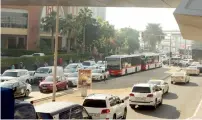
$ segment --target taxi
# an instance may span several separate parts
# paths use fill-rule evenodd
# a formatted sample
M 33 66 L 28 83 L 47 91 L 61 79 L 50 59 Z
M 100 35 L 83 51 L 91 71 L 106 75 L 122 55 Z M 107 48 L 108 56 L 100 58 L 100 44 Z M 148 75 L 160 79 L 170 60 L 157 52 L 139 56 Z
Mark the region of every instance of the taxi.
M 186 71 L 178 71 L 180 72 L 176 72 L 171 75 L 171 84 L 180 83 L 189 83 L 190 79 L 190 76 L 187 75 Z

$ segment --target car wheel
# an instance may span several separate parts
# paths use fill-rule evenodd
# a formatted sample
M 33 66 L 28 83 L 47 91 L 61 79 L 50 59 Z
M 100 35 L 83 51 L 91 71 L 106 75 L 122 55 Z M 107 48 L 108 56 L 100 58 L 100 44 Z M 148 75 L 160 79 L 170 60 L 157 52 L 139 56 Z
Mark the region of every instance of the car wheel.
M 169 86 L 166 92 L 167 94 L 169 91 Z
M 135 109 L 136 105 L 130 105 L 131 109 Z
M 155 102 L 153 106 L 153 109 L 156 109 L 157 107 L 157 100 L 155 100 Z
M 72 82 L 70 80 L 68 83 L 68 87 L 69 86 L 73 87 L 74 86 Z
M 173 81 L 171 81 L 171 84 L 173 84 Z
M 163 101 L 163 97 L 162 95 L 161 100 L 159 104 L 160 105 L 162 105 Z
M 122 119 L 126 119 L 127 113 L 127 108 L 125 108 L 124 113 Z
M 29 89 L 28 91 L 27 89 L 25 92 L 25 97 L 28 97 L 30 93 Z
M 113 119 L 116 119 L 116 114 L 114 114 L 113 117 Z

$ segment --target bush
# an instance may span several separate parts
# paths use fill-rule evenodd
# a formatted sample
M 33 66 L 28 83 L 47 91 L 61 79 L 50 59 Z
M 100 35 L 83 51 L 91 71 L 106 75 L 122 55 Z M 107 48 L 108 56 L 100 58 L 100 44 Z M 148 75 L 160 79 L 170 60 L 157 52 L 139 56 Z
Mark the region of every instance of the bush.
M 44 62 L 53 63 L 54 57 L 53 55 L 47 55 L 45 56 L 30 57 L 14 58 L 1 58 L 1 68 L 9 67 L 10 66 L 14 64 L 20 64 L 18 63 L 23 62 L 27 69 L 28 66 L 28 68 L 34 64 L 35 62 L 44 63 Z M 89 58 L 89 54 L 78 55 L 74 54 L 58 54 L 58 58 L 63 58 L 63 61 L 67 61 L 71 59 L 74 60 L 78 61 L 79 60 L 84 60 Z

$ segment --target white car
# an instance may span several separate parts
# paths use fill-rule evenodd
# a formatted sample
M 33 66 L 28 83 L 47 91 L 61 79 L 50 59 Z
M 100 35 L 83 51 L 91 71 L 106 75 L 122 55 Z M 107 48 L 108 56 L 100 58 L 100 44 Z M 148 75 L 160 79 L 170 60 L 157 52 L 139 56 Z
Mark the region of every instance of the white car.
M 68 82 L 68 86 L 72 86 L 70 87 L 74 86 L 77 86 L 78 82 L 78 72 L 74 72 L 76 73 L 69 74 L 67 77 Z
M 92 70 L 92 80 L 99 80 L 108 79 L 109 77 L 109 73 L 101 69 L 96 69 Z
M 183 83 L 189 83 L 190 79 L 190 75 L 189 77 L 185 71 L 179 71 L 181 72 L 176 72 L 171 75 L 171 84 L 178 83 L 178 82 Z
M 116 119 L 121 118 L 126 119 L 127 111 L 127 101 L 126 103 L 127 97 L 123 98 L 125 99 L 121 99 L 117 96 L 110 95 L 106 94 L 92 94 L 88 96 L 84 99 L 83 105 L 87 111 L 93 119 Z
M 28 71 L 30 76 L 29 83 L 33 83 L 34 79 L 34 77 L 35 71 Z
M 90 60 L 88 61 L 84 61 L 82 64 L 84 68 L 85 69 L 90 68 L 88 67 L 95 66 L 96 65 L 95 61 Z
M 154 84 L 161 88 L 163 90 L 163 94 L 166 93 L 168 93 L 169 89 L 169 87 L 168 83 L 163 80 L 150 80 L 149 79 L 148 84 Z
M 192 62 L 191 66 L 195 66 L 200 65 L 200 62 Z
M 135 109 L 137 105 L 140 106 L 153 106 L 154 109 L 158 108 L 157 107 L 157 105 L 161 105 L 163 100 L 163 92 L 161 88 L 156 85 L 152 84 L 144 83 L 140 83 L 142 84 L 137 84 L 133 86 L 131 93 L 129 95 L 129 104 L 132 109 Z
M 64 68 L 64 72 L 67 73 L 71 73 L 76 72 L 80 69 L 83 69 L 83 65 L 80 63 L 72 63 L 68 65 Z
M 200 70 L 196 67 L 198 66 L 190 66 L 186 68 L 186 71 L 187 75 L 200 75 Z
M 4 72 L 1 76 L 1 78 L 0 76 L 1 82 L 2 82 L 10 80 L 14 78 L 18 78 L 18 80 L 22 80 L 21 81 L 29 83 L 30 79 L 30 76 L 28 70 L 24 69 L 11 69 L 4 71 Z

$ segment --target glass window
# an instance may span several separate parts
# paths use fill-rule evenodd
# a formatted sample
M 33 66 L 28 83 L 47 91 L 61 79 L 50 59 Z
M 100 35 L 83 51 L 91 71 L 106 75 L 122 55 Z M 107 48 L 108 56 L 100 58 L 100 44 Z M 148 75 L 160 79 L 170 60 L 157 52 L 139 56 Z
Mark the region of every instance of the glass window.
M 108 105 L 106 105 L 106 101 L 104 100 L 96 100 L 90 99 L 86 99 L 83 104 L 83 106 L 88 107 L 100 108 L 104 108 Z
M 4 76 L 17 77 L 18 73 L 19 72 L 5 72 L 1 75 Z
M 117 103 L 115 98 L 113 97 L 110 101 L 110 106 L 113 106 L 117 104 L 115 103 Z
M 36 115 L 34 107 L 30 105 L 25 105 L 23 106 L 22 106 L 15 108 L 14 117 L 14 119 L 36 119 Z
M 53 119 L 53 117 L 48 113 L 37 113 L 38 119 Z
M 70 110 L 67 110 L 59 114 L 59 119 L 69 119 L 70 117 Z
M 132 92 L 141 93 L 151 93 L 150 87 L 133 87 L 133 88 Z
M 37 73 L 48 73 L 50 69 L 48 68 L 38 68 L 36 72 Z
M 71 109 L 71 114 L 70 119 L 82 119 L 82 115 L 83 109 L 82 111 L 81 107 L 76 107 Z

